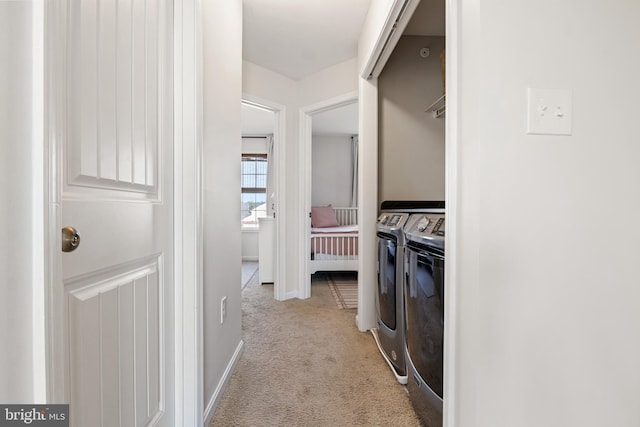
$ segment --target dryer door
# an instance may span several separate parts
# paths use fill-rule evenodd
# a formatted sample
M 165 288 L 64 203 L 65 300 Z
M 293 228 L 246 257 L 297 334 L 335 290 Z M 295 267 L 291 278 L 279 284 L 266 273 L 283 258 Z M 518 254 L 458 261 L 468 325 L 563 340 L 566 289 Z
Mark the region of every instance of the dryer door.
M 378 251 L 377 274 L 377 282 L 376 305 L 378 318 L 391 330 L 396 330 L 396 288 L 397 246 L 395 237 L 378 232 Z

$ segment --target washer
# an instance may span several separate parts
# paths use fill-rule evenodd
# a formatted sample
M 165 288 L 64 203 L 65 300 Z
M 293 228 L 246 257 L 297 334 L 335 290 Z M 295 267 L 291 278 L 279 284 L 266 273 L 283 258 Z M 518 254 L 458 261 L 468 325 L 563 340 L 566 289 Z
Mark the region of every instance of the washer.
M 408 379 L 407 386 L 410 399 L 418 416 L 423 423 L 431 427 L 442 427 L 443 387 L 443 359 L 445 275 L 445 214 L 418 214 L 411 217 L 406 233 L 406 245 L 404 261 L 406 277 L 404 293 L 405 297 L 405 355 Z
M 388 212 L 382 212 L 379 217 L 377 223 L 377 274 L 376 305 L 377 327 L 372 331 L 380 352 L 391 368 L 398 382 L 405 385 L 407 381 L 404 353 L 404 317 L 403 313 L 404 307 L 402 295 L 402 288 L 404 244 L 404 227 L 410 217 L 410 213 Z
M 444 202 L 422 202 L 384 201 L 381 206 L 383 210 L 378 217 L 377 226 L 377 261 L 376 312 L 377 327 L 372 330 L 376 342 L 383 357 L 390 367 L 398 382 L 402 384 L 407 384 L 407 373 L 405 359 L 405 348 L 404 303 L 403 292 L 404 274 L 403 269 L 404 263 L 405 229 L 411 225 L 412 212 L 444 212 Z

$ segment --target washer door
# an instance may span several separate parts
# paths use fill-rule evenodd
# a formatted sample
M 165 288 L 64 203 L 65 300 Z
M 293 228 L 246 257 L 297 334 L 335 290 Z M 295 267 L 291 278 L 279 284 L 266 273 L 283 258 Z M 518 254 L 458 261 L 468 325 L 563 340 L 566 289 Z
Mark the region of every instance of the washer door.
M 379 233 L 378 238 L 377 286 L 376 302 L 378 318 L 391 330 L 396 330 L 396 289 L 397 245 L 395 239 L 391 236 L 389 236 Z
M 429 387 L 442 399 L 443 389 L 443 347 L 444 325 L 444 260 L 442 256 L 408 246 L 406 252 L 405 310 L 406 328 L 405 332 L 408 354 L 418 373 Z

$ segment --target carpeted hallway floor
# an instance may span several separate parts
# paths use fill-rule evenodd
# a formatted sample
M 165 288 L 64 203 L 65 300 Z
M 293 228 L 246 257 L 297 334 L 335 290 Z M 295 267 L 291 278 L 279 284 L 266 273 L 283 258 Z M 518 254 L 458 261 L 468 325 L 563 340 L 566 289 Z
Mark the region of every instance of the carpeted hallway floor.
M 371 333 L 360 333 L 355 325 L 356 310 L 341 310 L 337 308 L 325 278 L 319 275 L 313 281 L 311 299 L 280 302 L 273 300 L 273 285 L 259 285 L 256 274 L 243 291 L 243 336 L 245 348 L 235 371 L 212 419 L 210 426 L 419 426 L 404 387 L 397 382 L 379 353 Z

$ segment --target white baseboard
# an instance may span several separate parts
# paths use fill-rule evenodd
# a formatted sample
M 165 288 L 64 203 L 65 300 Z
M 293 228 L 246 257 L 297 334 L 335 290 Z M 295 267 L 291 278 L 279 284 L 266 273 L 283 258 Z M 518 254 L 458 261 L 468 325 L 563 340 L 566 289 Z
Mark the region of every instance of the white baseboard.
M 222 395 L 227 386 L 232 374 L 234 371 L 244 348 L 244 341 L 241 339 L 219 382 L 204 411 L 204 426 L 208 426 L 210 423 Z
M 300 295 L 298 291 L 292 291 L 285 294 L 285 300 L 300 298 Z

